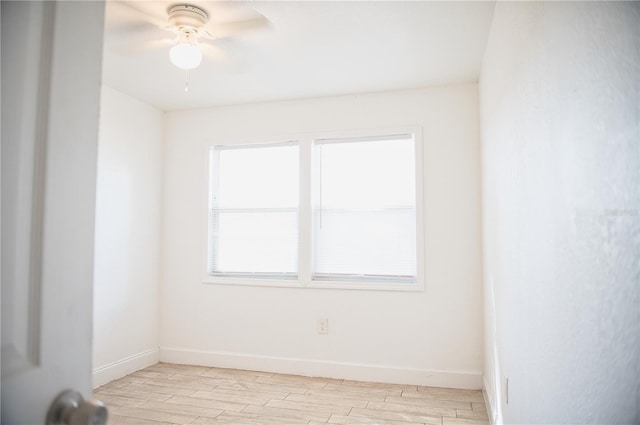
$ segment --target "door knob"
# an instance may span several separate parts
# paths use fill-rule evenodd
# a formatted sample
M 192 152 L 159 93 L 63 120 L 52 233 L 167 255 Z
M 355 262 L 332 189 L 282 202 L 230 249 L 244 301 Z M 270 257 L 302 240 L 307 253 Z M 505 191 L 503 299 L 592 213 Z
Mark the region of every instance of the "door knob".
M 108 413 L 105 405 L 101 402 L 97 400 L 85 400 L 79 392 L 71 390 L 66 390 L 58 395 L 50 407 L 47 416 L 46 425 L 106 425 Z

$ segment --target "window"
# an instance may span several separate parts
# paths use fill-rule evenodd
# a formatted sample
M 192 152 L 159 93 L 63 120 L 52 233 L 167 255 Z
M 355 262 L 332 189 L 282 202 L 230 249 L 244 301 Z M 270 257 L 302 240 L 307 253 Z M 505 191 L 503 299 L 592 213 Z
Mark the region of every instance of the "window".
M 312 177 L 316 185 L 313 213 L 313 280 L 339 280 L 415 282 L 416 274 L 416 214 L 415 201 L 416 189 L 414 144 L 413 137 L 408 135 L 373 138 L 319 140 L 314 143 L 314 157 L 317 163 Z
M 213 276 L 260 278 L 296 279 L 298 267 L 298 204 L 299 184 L 298 145 L 294 143 L 276 145 L 225 147 L 218 146 L 211 150 L 209 245 L 209 274 Z
M 351 137 L 336 137 L 325 135 L 308 135 L 295 142 L 273 144 L 214 146 L 210 152 L 210 165 L 207 278 L 208 282 L 293 286 L 416 290 L 422 288 L 422 174 L 420 141 L 415 130 Z

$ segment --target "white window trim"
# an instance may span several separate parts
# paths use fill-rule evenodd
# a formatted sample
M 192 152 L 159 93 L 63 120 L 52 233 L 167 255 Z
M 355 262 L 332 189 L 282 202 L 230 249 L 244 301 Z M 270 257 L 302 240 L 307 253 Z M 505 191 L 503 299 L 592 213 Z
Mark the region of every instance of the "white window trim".
M 372 290 L 414 292 L 424 291 L 425 283 L 424 170 L 422 128 L 418 126 L 399 127 L 362 130 L 315 132 L 268 139 L 268 141 L 255 141 L 239 140 L 204 145 L 205 171 L 203 222 L 203 229 L 200 233 L 203 240 L 203 267 L 202 283 L 243 286 L 359 290 Z M 366 281 L 330 281 L 312 280 L 312 225 L 311 158 L 314 140 L 380 137 L 412 133 L 415 142 L 416 206 L 416 283 L 401 283 Z M 208 244 L 210 172 L 209 152 L 215 147 L 238 148 L 263 145 L 267 146 L 282 145 L 288 143 L 298 143 L 299 147 L 299 232 L 299 250 L 298 255 L 299 267 L 297 279 L 255 279 L 240 277 L 210 275 L 208 269 Z
M 207 158 L 209 159 L 207 171 L 208 175 L 207 196 L 207 213 L 211 213 L 211 190 L 217 190 L 218 186 L 217 176 L 211 175 L 210 171 L 213 163 L 217 164 L 219 160 L 219 153 L 224 151 L 265 147 L 297 146 L 299 149 L 299 141 L 290 139 L 287 141 L 244 144 L 216 144 L 209 147 Z M 206 276 L 213 280 L 220 279 L 251 280 L 256 280 L 260 279 L 269 281 L 273 280 L 298 281 L 299 273 L 254 273 L 249 272 L 243 273 L 217 273 L 213 275 L 209 273 L 209 250 L 210 246 L 208 238 L 211 233 L 209 217 L 208 215 L 207 222 L 207 234 L 206 247 L 205 251 L 207 255 L 206 266 Z M 278 276 L 282 277 L 273 279 L 266 277 L 271 274 Z M 300 212 L 298 206 L 298 221 L 300 217 Z M 299 163 L 299 169 L 303 165 Z M 252 279 L 252 274 L 256 277 Z

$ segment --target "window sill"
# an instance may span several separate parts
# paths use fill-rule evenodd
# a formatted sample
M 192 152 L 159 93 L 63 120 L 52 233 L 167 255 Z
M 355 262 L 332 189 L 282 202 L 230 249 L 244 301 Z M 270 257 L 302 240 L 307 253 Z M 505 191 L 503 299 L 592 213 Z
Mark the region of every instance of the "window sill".
M 415 283 L 394 283 L 368 282 L 364 281 L 360 282 L 346 281 L 311 281 L 276 279 L 247 279 L 237 278 L 215 277 L 208 276 L 203 279 L 203 284 L 208 284 L 232 286 L 267 287 L 293 288 L 302 289 L 316 289 L 349 290 L 382 291 L 409 292 L 424 292 L 424 285 L 419 282 Z

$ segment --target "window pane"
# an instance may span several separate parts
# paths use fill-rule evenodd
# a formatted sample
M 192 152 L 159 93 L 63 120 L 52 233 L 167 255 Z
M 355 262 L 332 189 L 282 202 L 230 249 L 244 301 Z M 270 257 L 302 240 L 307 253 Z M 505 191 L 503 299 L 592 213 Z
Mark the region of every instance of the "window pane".
M 415 166 L 413 137 L 397 140 L 386 140 L 367 142 L 360 141 L 356 142 L 321 143 L 316 146 L 316 153 L 320 153 L 321 203 L 322 208 L 333 209 L 368 210 L 376 210 L 415 205 Z
M 241 208 L 298 207 L 298 184 L 299 153 L 297 144 L 283 146 L 266 146 L 224 149 L 219 151 L 218 190 L 218 208 Z
M 411 209 L 399 210 L 370 212 L 360 211 L 345 211 L 325 210 L 316 212 L 316 220 L 321 220 L 317 215 L 322 215 L 322 223 L 316 234 L 315 256 L 315 273 L 368 275 L 415 276 L 415 210 Z
M 209 244 L 209 274 L 296 274 L 298 267 L 298 214 L 299 182 L 299 149 L 297 144 L 272 146 L 254 146 L 227 148 L 216 148 L 212 151 Z
M 243 212 L 219 212 L 218 217 L 219 222 L 217 267 L 215 271 L 219 273 L 293 273 L 297 271 L 298 236 L 297 228 L 298 222 L 297 211 L 285 212 L 257 212 L 245 211 Z
M 314 204 L 314 276 L 341 275 L 416 276 L 415 148 L 412 136 L 394 136 L 389 140 L 325 141 L 317 142 L 314 151 L 316 158 L 316 196 Z

